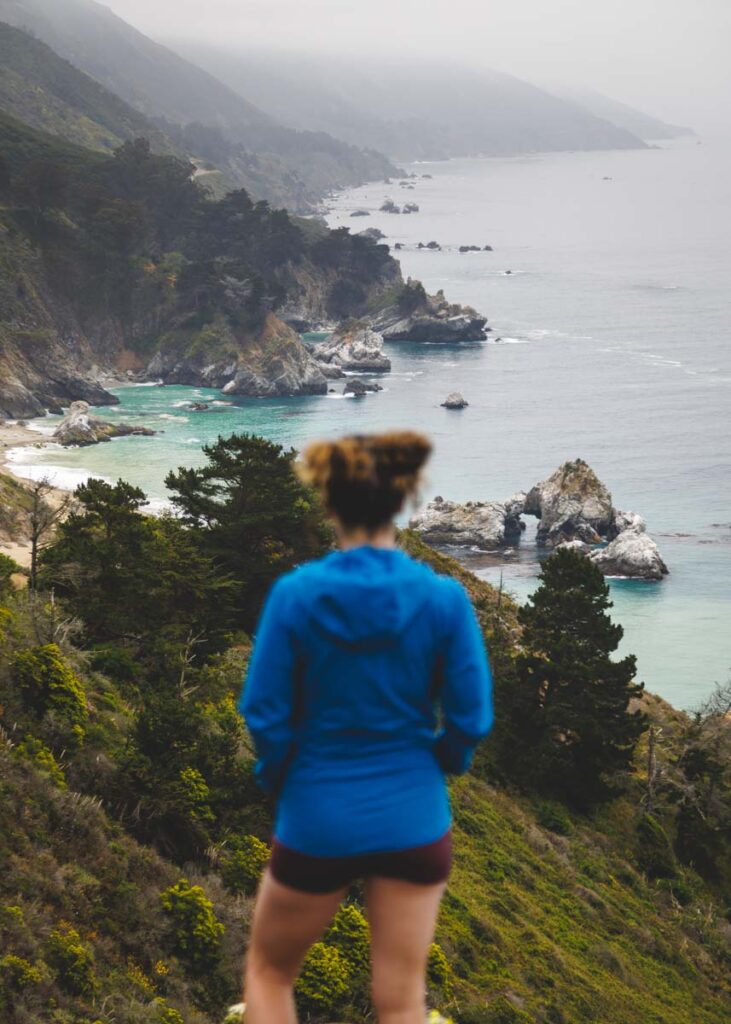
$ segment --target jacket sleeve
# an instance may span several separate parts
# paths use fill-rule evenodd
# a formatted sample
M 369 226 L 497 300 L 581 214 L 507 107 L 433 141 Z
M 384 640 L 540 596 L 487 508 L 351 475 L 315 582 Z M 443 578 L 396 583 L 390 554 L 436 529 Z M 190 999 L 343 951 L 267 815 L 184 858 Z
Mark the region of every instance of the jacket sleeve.
M 480 740 L 488 734 L 494 721 L 492 693 L 492 676 L 481 630 L 471 603 L 463 587 L 455 583 L 453 587 L 454 598 L 451 604 L 448 627 L 442 654 L 442 672 L 441 701 L 443 717 L 443 730 L 436 736 L 435 753 L 443 771 L 452 774 L 463 774 L 470 766 L 474 750 Z
M 283 782 L 290 757 L 294 748 L 294 699 L 297 665 L 291 616 L 288 612 L 289 601 L 284 580 L 280 579 L 273 587 L 265 604 L 255 636 L 254 646 L 238 706 L 254 742 L 258 758 L 255 768 L 255 777 L 261 788 L 274 794 Z

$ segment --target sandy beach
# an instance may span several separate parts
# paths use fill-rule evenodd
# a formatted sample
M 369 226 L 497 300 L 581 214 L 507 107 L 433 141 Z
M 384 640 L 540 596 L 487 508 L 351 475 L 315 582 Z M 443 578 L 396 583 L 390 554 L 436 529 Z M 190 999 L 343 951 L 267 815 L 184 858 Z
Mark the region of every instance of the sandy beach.
M 7 459 L 8 450 L 27 445 L 43 446 L 45 442 L 44 435 L 28 427 L 11 422 L 0 423 L 0 475 L 7 475 L 27 486 L 29 481 L 15 472 L 12 463 Z M 22 537 L 9 537 L 0 530 L 0 552 L 14 559 L 20 566 L 27 567 L 30 563 L 30 542 Z M 52 488 L 47 499 L 56 506 L 69 492 L 59 488 Z

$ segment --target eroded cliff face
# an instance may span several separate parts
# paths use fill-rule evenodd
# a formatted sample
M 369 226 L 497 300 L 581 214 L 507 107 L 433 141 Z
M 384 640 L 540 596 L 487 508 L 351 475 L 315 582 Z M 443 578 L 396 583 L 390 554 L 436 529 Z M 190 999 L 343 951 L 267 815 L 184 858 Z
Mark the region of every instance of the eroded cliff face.
M 47 284 L 41 258 L 11 221 L 0 213 L 0 418 L 22 418 L 44 415 L 47 410 L 60 411 L 60 407 L 76 399 L 84 399 L 94 404 L 115 404 L 118 400 L 99 383 L 105 369 L 111 369 L 106 360 L 101 364 L 70 305 L 51 290 Z
M 276 397 L 309 394 L 323 394 L 328 390 L 325 377 L 295 331 L 271 311 L 258 328 L 243 332 L 234 330 L 224 317 L 219 317 L 203 331 L 192 334 L 185 331 L 174 332 L 162 339 L 158 350 L 146 367 L 145 375 L 151 379 L 160 378 L 166 383 L 213 387 L 222 389 L 224 393 L 264 397 Z

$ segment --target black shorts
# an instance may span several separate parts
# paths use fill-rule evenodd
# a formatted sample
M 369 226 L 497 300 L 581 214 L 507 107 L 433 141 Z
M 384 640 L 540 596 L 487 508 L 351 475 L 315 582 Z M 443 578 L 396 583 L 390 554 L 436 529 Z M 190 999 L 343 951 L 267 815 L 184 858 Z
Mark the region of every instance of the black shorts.
M 431 885 L 446 881 L 450 873 L 452 858 L 452 839 L 450 830 L 439 839 L 431 843 L 396 851 L 376 852 L 338 857 L 309 855 L 292 849 L 273 839 L 269 870 L 277 881 L 292 888 L 311 893 L 330 893 L 349 886 L 355 880 L 370 877 L 385 877 L 423 885 Z

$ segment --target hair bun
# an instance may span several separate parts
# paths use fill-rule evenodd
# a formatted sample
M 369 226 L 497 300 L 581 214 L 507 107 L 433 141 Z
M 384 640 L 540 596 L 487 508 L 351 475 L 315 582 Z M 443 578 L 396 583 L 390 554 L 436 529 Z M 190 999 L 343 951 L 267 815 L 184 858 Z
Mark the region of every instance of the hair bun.
M 297 464 L 297 472 L 305 483 L 315 486 L 321 493 L 328 508 L 346 524 L 372 528 L 388 522 L 401 508 L 405 500 L 417 490 L 420 472 L 432 451 L 431 441 L 415 431 L 396 431 L 382 434 L 349 436 L 330 442 L 313 442 L 304 450 L 302 462 Z
M 418 474 L 432 452 L 431 442 L 424 436 L 412 431 L 400 431 L 375 436 L 372 440 L 372 448 L 381 471 L 396 477 L 406 477 Z

